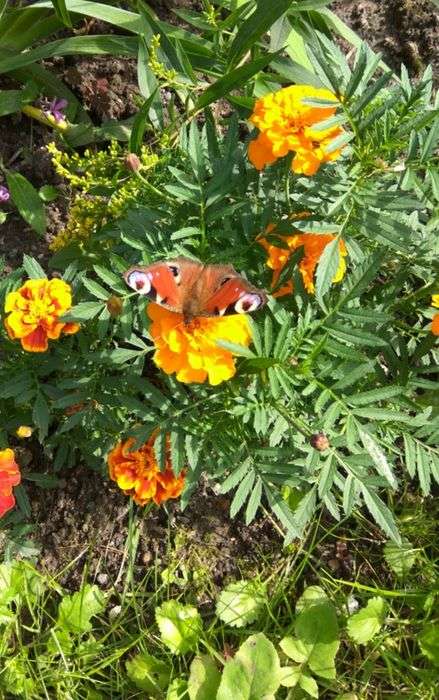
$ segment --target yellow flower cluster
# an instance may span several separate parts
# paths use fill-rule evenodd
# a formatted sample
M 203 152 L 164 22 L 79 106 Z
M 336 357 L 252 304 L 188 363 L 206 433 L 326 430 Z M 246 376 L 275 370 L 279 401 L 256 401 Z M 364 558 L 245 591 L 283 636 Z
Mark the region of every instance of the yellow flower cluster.
M 147 313 L 151 320 L 150 333 L 155 345 L 156 350 L 153 358 L 156 365 L 168 374 L 176 373 L 177 380 L 186 383 L 201 383 L 207 380 L 213 386 L 233 377 L 236 371 L 235 363 L 232 352 L 217 346 L 217 340 L 224 340 L 247 347 L 251 341 L 249 322 L 245 315 L 239 314 L 221 317 L 199 317 L 185 323 L 182 314 L 171 312 L 156 304 L 152 303 L 147 306 Z
M 161 39 L 159 34 L 153 36 L 149 45 L 149 55 L 148 66 L 157 78 L 172 84 L 177 76 L 177 72 L 173 69 L 167 69 L 163 63 L 158 59 L 158 50 L 160 47 L 160 43 Z
M 293 227 L 292 235 L 281 235 L 276 234 L 279 239 L 285 243 L 287 247 L 280 247 L 273 244 L 264 236 L 259 237 L 258 242 L 268 251 L 267 266 L 273 270 L 272 286 L 275 287 L 282 271 L 294 251 L 303 246 L 305 254 L 299 264 L 299 269 L 304 286 L 308 293 L 314 293 L 315 289 L 314 280 L 314 273 L 319 260 L 327 244 L 334 240 L 335 236 L 331 233 L 322 234 L 295 232 Z M 347 251 L 343 240 L 339 240 L 339 247 L 340 254 L 338 269 L 332 281 L 336 283 L 343 279 L 346 269 L 346 260 Z M 290 280 L 275 292 L 273 296 L 280 297 L 292 292 L 294 283 Z M 277 232 L 275 225 L 271 224 L 267 227 L 267 233 Z M 295 217 L 303 218 L 303 214 Z
M 72 154 L 59 150 L 54 142 L 48 144 L 46 148 L 52 157 L 52 163 L 57 173 L 69 182 L 72 187 L 80 189 L 87 194 L 93 188 L 100 187 L 113 188 L 117 185 L 119 180 L 127 178 L 128 174 L 124 164 L 126 153 L 121 145 L 113 140 L 106 149 L 95 151 L 88 149 L 81 155 L 76 152 Z M 139 157 L 140 163 L 140 171 L 144 171 L 153 167 L 158 163 L 159 159 L 157 155 L 152 153 L 146 146 L 142 146 Z
M 114 220 L 122 216 L 129 204 L 138 200 L 142 189 L 142 184 L 133 171 L 126 168 L 126 154 L 119 143 L 112 141 L 107 150 L 93 152 L 87 148 L 82 156 L 77 153 L 70 154 L 59 150 L 53 142 L 46 147 L 51 154 L 56 172 L 67 180 L 73 188 L 81 191 L 76 195 L 70 208 L 66 226 L 57 233 L 50 245 L 51 251 L 56 252 L 73 242 L 83 245 L 90 237 L 109 220 Z M 153 167 L 158 163 L 158 157 L 143 146 L 139 158 L 139 171 L 141 172 Z M 99 187 L 113 189 L 113 193 L 109 198 L 99 195 L 89 194 L 91 190 Z
M 68 218 L 65 227 L 58 232 L 49 245 L 51 251 L 56 252 L 68 245 L 74 242 L 80 245 L 89 239 L 91 235 L 101 227 L 105 223 L 107 214 L 107 207 L 104 197 L 85 197 L 78 193 L 74 198 L 73 203 L 70 207 L 68 214 Z
M 314 127 L 317 123 L 335 115 L 336 105 L 320 106 L 305 104 L 303 100 L 309 98 L 336 101 L 335 96 L 325 88 L 317 88 L 307 85 L 293 85 L 264 96 L 256 101 L 250 120 L 259 130 L 257 138 L 250 142 L 248 152 L 250 161 L 259 170 L 291 152 L 295 152 L 291 167 L 296 174 L 314 175 L 323 163 L 337 159 L 340 155 L 342 149 L 337 149 L 328 153 L 325 149 L 335 138 L 343 133 L 343 129 L 337 126 L 317 131 Z

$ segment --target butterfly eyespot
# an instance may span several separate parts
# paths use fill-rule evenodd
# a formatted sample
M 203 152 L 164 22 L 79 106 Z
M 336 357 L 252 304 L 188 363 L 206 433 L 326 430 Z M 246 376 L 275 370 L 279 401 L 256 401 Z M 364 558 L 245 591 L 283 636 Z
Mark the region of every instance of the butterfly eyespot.
M 242 296 L 235 304 L 234 308 L 236 313 L 249 313 L 259 308 L 263 303 L 262 299 L 259 295 L 255 294 L 247 293 Z
M 224 284 L 225 284 L 233 278 L 229 276 L 227 276 L 223 278 L 220 283 L 219 286 L 220 287 L 224 286 Z
M 179 266 L 172 264 L 168 264 L 167 266 L 168 268 L 171 272 L 174 278 L 174 280 L 176 284 L 180 284 L 181 280 L 181 274 Z
M 142 295 L 146 295 L 150 293 L 151 289 L 151 282 L 149 274 L 138 270 L 133 270 L 128 276 L 126 280 L 129 287 L 130 287 Z

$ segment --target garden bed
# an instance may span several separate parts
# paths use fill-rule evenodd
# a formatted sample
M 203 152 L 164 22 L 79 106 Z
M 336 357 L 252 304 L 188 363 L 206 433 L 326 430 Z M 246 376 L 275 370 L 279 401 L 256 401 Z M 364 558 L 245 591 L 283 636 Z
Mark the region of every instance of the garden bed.
M 145 629 L 154 624 L 153 607 L 162 596 L 184 599 L 197 606 L 205 622 L 219 617 L 227 625 L 227 616 L 218 612 L 218 595 L 231 581 L 262 581 L 274 598 L 267 597 L 264 633 L 276 626 L 276 635 L 290 634 L 292 625 L 283 622 L 293 616 L 290 596 L 295 599 L 309 586 L 323 587 L 336 607 L 344 631 L 337 688 L 332 675 L 316 672 L 322 685 L 320 698 L 354 700 L 363 689 L 365 698 L 386 698 L 393 692 L 392 678 L 402 697 L 415 698 L 419 682 L 419 700 L 433 700 L 432 679 L 437 662 L 436 629 L 439 630 L 430 589 L 435 590 L 437 550 L 434 540 L 438 509 L 433 505 L 439 482 L 439 461 L 436 463 L 437 399 L 434 397 L 436 369 L 425 359 L 435 351 L 429 324 L 434 312 L 425 311 L 435 290 L 427 234 L 433 234 L 433 202 L 438 200 L 437 153 L 427 148 L 429 137 L 424 130 L 416 145 L 423 152 L 415 163 L 425 180 L 403 181 L 410 126 L 416 116 L 409 111 L 416 105 L 426 110 L 419 129 L 430 128 L 432 110 L 424 94 L 401 108 L 401 124 L 406 119 L 394 142 L 385 142 L 386 152 L 375 149 L 381 133 L 354 152 L 365 173 L 364 188 L 353 203 L 341 227 L 334 267 L 322 282 L 319 256 L 310 270 L 303 264 L 303 251 L 310 232 L 304 227 L 312 202 L 338 227 L 337 215 L 355 184 L 340 182 L 341 204 L 337 203 L 340 170 L 336 178 L 302 171 L 292 164 L 293 176 L 300 175 L 292 186 L 288 166 L 285 186 L 277 163 L 271 171 L 275 174 L 257 182 L 255 175 L 247 173 L 248 159 L 259 169 L 257 158 L 265 159 L 264 151 L 250 158 L 249 137 L 243 118 L 250 117 L 250 92 L 245 81 L 232 90 L 232 99 L 222 95 L 211 105 L 213 117 L 206 111 L 191 122 L 188 116 L 182 132 L 166 132 L 164 138 L 152 128 L 141 133 L 137 146 L 131 132 L 130 145 L 144 158 L 140 178 L 145 186 L 136 200 L 136 160 L 128 162 L 122 148 L 103 157 L 118 163 L 116 181 L 121 189 L 133 177 L 133 197 L 128 189 L 120 218 L 101 214 L 93 233 L 83 240 L 75 241 L 66 258 L 58 250 L 54 262 L 51 248 L 54 238 L 70 222 L 71 204 L 80 200 L 101 205 L 110 190 L 108 175 L 97 169 L 96 183 L 89 190 L 68 183 L 70 163 L 63 161 L 66 177 L 52 163 L 59 155 L 50 155 L 47 148 L 57 132 L 20 112 L 0 118 L 1 159 L 10 172 L 21 173 L 37 190 L 47 185 L 58 194 L 46 204 L 47 227 L 44 236 L 37 236 L 11 202 L 2 205 L 8 214 L 0 228 L 1 278 L 11 276 L 22 263 L 23 254 L 35 260 L 25 263 L 27 271 L 39 271 L 38 265 L 54 279 L 66 274 L 79 293 L 84 318 L 79 320 L 95 330 L 82 342 L 83 375 L 68 353 L 77 336 L 61 336 L 67 349 L 48 370 L 36 359 L 35 370 L 25 366 L 36 383 L 48 377 L 48 393 L 40 391 L 33 408 L 18 409 L 18 415 L 34 421 L 32 438 L 18 439 L 7 415 L 8 445 L 14 449 L 25 479 L 25 491 L 18 492 L 19 512 L 8 516 L 12 530 L 0 533 L 0 550 L 4 546 L 7 558 L 27 561 L 29 557 L 58 596 L 84 589 L 85 582 L 95 585 L 108 597 L 116 616 L 123 608 L 128 591 L 129 643 L 123 623 L 106 622 L 99 629 L 105 635 L 114 635 L 117 651 L 111 672 L 116 674 L 96 700 L 115 690 L 114 698 L 137 697 L 126 679 L 118 686 L 119 658 L 125 660 L 142 648 L 139 618 Z M 241 354 L 238 377 L 241 384 L 224 394 L 228 420 L 254 431 L 257 469 L 274 469 L 273 481 L 261 486 L 258 500 L 241 488 L 248 477 L 234 476 L 233 455 L 221 444 L 221 428 L 215 429 L 218 438 L 218 464 L 215 453 L 204 452 L 202 466 L 196 462 L 197 444 L 171 434 L 173 460 L 184 442 L 186 477 L 211 470 L 217 474 L 215 483 L 202 475 L 185 509 L 172 499 L 162 506 L 141 511 L 121 489 L 139 499 L 134 489 L 119 487 L 108 479 L 104 454 L 114 447 L 124 432 L 120 430 L 120 405 L 134 424 L 126 429 L 135 430 L 146 440 L 149 435 L 141 422 L 162 422 L 170 432 L 181 429 L 167 420 L 177 405 L 177 417 L 189 437 L 200 436 L 200 421 L 211 421 L 211 397 L 217 397 L 215 385 L 209 396 L 190 392 L 188 382 L 173 390 L 165 373 L 177 373 L 167 355 L 164 361 L 156 358 L 169 318 L 151 320 L 162 325 L 156 335 L 151 330 L 157 351 L 136 375 L 137 364 L 149 348 L 144 344 L 145 314 L 130 296 L 124 294 L 123 272 L 128 260 L 136 266 L 142 254 L 145 264 L 151 262 L 138 235 L 144 221 L 146 239 L 154 255 L 154 247 L 184 253 L 200 240 L 199 258 L 206 254 L 205 210 L 201 207 L 200 222 L 193 211 L 198 186 L 207 190 L 214 202 L 218 190 L 229 204 L 223 213 L 213 213 L 209 230 L 218 238 L 211 262 L 233 262 L 239 270 L 246 269 L 249 248 L 255 249 L 247 275 L 257 285 L 254 288 L 245 277 L 238 278 L 248 293 L 265 302 L 263 287 L 277 293 L 284 282 L 290 283 L 300 301 L 286 300 L 285 311 L 269 302 L 271 317 L 260 326 L 259 355 L 247 350 L 244 341 L 221 350 Z M 419 85 L 427 65 L 433 68 L 433 85 L 437 85 L 439 13 L 430 1 L 391 0 L 337 1 L 330 8 L 374 50 L 382 52 L 385 64 L 398 73 L 402 61 L 414 85 Z M 42 63 L 67 85 L 96 128 L 108 120 L 126 121 L 131 129 L 144 99 L 138 90 L 137 58 L 129 57 L 55 55 Z M 345 257 L 350 275 L 360 274 L 358 270 L 376 258 L 376 271 L 355 280 L 361 291 L 340 322 L 354 326 L 350 338 L 344 326 L 331 325 L 339 310 L 337 301 L 331 306 L 331 291 L 346 273 Z M 182 30 L 195 30 L 171 10 L 202 11 L 202 5 L 186 0 L 160 0 L 151 4 L 160 18 Z M 379 609 L 374 619 L 375 630 L 362 641 L 364 630 L 351 631 L 348 620 L 363 596 Z M 215 630 L 209 644 L 217 645 L 223 660 L 232 658 L 243 639 L 242 630 Z M 304 400 L 306 419 L 301 418 L 301 407 L 280 408 L 277 422 L 270 423 L 269 409 L 265 415 L 264 393 L 269 388 L 276 395 L 276 406 L 294 392 Z M 177 110 L 184 114 L 180 92 L 184 87 L 156 60 L 155 69 L 165 85 L 161 93 L 166 108 L 176 98 Z M 84 19 L 74 29 L 75 37 L 101 35 L 124 36 L 123 30 L 100 20 Z M 270 354 L 279 345 L 282 355 L 282 325 L 292 346 L 282 357 L 292 384 L 273 379 L 275 364 Z M 347 55 L 347 70 L 362 63 L 345 37 L 337 36 L 332 56 L 340 50 Z M 184 343 L 190 324 L 198 320 L 186 317 L 175 327 L 176 345 Z M 216 170 L 225 152 L 236 159 L 229 172 L 227 163 L 221 166 L 227 177 L 222 180 Z M 409 233 L 413 229 L 420 238 L 419 259 L 414 260 Z M 173 665 L 173 679 L 189 675 L 189 662 Z M 254 205 L 259 217 L 266 201 L 272 199 L 273 209 L 265 211 L 260 220 L 244 208 Z M 340 233 L 351 226 L 354 241 L 347 251 Z M 14 90 L 17 84 L 9 77 L 0 76 L 0 90 Z M 255 95 L 266 92 L 264 65 L 255 87 Z M 365 117 L 354 138 L 363 139 L 372 127 Z M 288 251 L 285 270 L 280 266 L 280 285 L 276 264 L 283 251 Z M 327 376 L 341 388 L 342 400 L 325 384 Z M 40 649 L 33 640 L 29 648 L 37 668 Z M 302 690 L 316 698 L 314 684 L 303 680 Z M 298 228 L 287 238 L 282 227 L 292 220 Z M 240 232 L 233 231 L 229 217 L 238 212 Z M 0 350 L 0 362 L 8 362 L 11 343 Z M 359 231 L 366 238 L 365 256 L 354 235 Z M 129 677 L 138 689 L 150 691 L 133 673 Z M 154 697 L 176 700 L 164 687 Z M 334 147 L 335 163 L 349 142 Z M 8 680 L 8 688 L 18 688 L 15 695 L 23 695 L 23 686 Z M 91 375 L 95 394 L 89 396 L 86 373 Z M 375 178 L 381 183 L 379 193 L 367 188 Z M 85 651 L 85 664 L 94 678 L 95 669 Z M 379 259 L 383 247 L 389 254 L 381 270 Z M 284 279 L 289 256 L 296 267 Z M 382 222 L 374 219 L 381 201 L 384 214 Z M 375 403 L 369 413 L 369 394 L 378 391 Z M 359 510 L 360 485 L 364 476 L 365 493 Z M 327 94 L 317 109 L 329 111 Z M 361 216 L 354 222 L 348 218 L 358 206 Z M 263 267 L 265 277 L 255 280 L 255 269 Z M 93 157 L 83 156 L 95 176 Z M 324 461 L 329 449 L 339 462 Z M 72 448 L 81 440 L 82 459 Z M 152 634 L 147 643 L 160 655 Z M 46 416 L 46 407 L 54 408 L 56 419 Z M 344 138 L 335 121 L 329 129 Z M 320 136 L 314 134 L 311 149 L 317 149 Z M 306 233 L 303 248 L 293 240 Z M 366 235 L 368 225 L 374 229 L 371 244 Z M 214 138 L 209 130 L 217 119 L 218 129 Z M 290 328 L 297 323 L 297 337 L 290 338 Z M 209 164 L 204 163 L 200 148 L 209 154 Z M 291 75 L 283 65 L 279 80 Z M 382 119 L 378 102 L 370 108 Z M 326 342 L 329 348 L 325 361 L 320 360 Z M 239 451 L 238 429 L 231 433 Z M 249 480 L 256 493 L 259 476 Z M 279 465 L 270 461 L 279 448 Z M 341 464 L 350 476 L 341 481 Z M 53 680 L 46 686 L 63 693 Z M 150 168 L 154 150 L 161 155 Z M 379 95 L 385 105 L 392 93 Z M 314 303 L 313 318 L 307 300 L 311 297 Z M 319 341 L 312 334 L 326 328 Z M 280 229 L 273 225 L 274 215 L 281 221 Z M 204 87 L 218 78 L 210 74 Z M 74 176 L 86 181 L 80 168 Z M 297 518 L 289 531 L 291 512 Z M 385 421 L 400 421 L 394 429 Z M 283 439 L 291 441 L 282 453 Z M 355 95 L 354 111 L 362 95 Z M 394 323 L 394 337 L 386 324 Z M 324 503 L 316 511 L 316 497 Z M 430 419 L 433 433 L 425 432 Z M 75 423 L 77 413 L 87 417 Z M 102 267 L 102 250 L 108 259 Z M 170 454 L 168 445 L 162 468 Z M 375 384 L 366 384 L 373 373 Z M 212 417 L 220 410 L 215 402 Z M 95 700 L 91 689 L 86 700 Z M 263 229 L 251 228 L 263 221 Z M 291 456 L 295 452 L 298 461 L 294 465 Z M 217 485 L 226 479 L 227 489 Z M 243 245 L 241 239 L 254 232 Z M 378 660 L 375 671 L 370 659 Z M 58 36 L 70 35 L 64 28 Z M 98 344 L 108 336 L 108 345 Z M 261 383 L 252 385 L 257 374 Z M 312 395 L 317 386 L 320 398 Z M 119 368 L 126 362 L 126 374 Z M 398 629 L 393 643 L 392 629 Z M 374 646 L 362 647 L 374 639 Z M 431 280 L 424 271 L 430 267 Z M 239 514 L 231 519 L 229 510 Z M 54 615 L 52 602 L 47 609 Z M 232 116 L 235 109 L 241 120 Z M 407 210 L 398 201 L 407 202 Z

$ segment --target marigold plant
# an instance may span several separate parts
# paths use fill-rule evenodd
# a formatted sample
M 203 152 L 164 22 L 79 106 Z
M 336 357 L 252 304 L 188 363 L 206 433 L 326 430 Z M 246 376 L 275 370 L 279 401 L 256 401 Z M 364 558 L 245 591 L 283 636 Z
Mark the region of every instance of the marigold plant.
M 29 352 L 45 352 L 48 348 L 48 340 L 54 340 L 59 338 L 61 333 L 70 334 L 76 333 L 79 329 L 79 325 L 75 323 L 65 323 L 59 320 L 71 307 L 72 303 L 71 286 L 61 279 L 32 279 L 27 281 L 16 291 L 11 292 L 6 296 L 5 311 L 8 314 L 4 322 L 9 337 L 14 340 L 19 339 L 23 349 Z
M 314 275 L 320 258 L 326 246 L 336 238 L 332 233 L 315 234 L 311 233 L 296 233 L 292 235 L 276 235 L 288 247 L 279 247 L 269 241 L 263 236 L 258 237 L 258 242 L 266 249 L 268 256 L 266 265 L 273 270 L 272 281 L 272 288 L 276 287 L 280 275 L 294 251 L 303 246 L 304 254 L 299 264 L 299 269 L 305 289 L 311 294 L 315 292 Z M 344 241 L 339 240 L 339 262 L 337 271 L 332 279 L 333 283 L 340 282 L 345 275 L 347 250 Z M 280 297 L 292 293 L 294 283 L 290 280 L 274 292 L 274 297 Z M 268 233 L 275 232 L 276 228 L 273 224 L 266 228 Z
M 17 486 L 21 481 L 21 477 L 18 464 L 16 464 L 14 450 L 7 448 L 0 451 L 0 518 L 4 516 L 6 512 L 13 508 L 15 504 L 15 498 L 13 494 L 13 487 Z
M 258 137 L 250 142 L 248 152 L 250 161 L 259 170 L 291 152 L 295 154 L 291 164 L 293 172 L 309 176 L 315 174 L 323 163 L 337 159 L 341 152 L 340 148 L 325 150 L 334 139 L 343 133 L 343 129 L 338 126 L 320 129 L 314 128 L 316 124 L 334 115 L 337 104 L 336 96 L 325 88 L 318 88 L 308 85 L 292 85 L 273 93 L 269 93 L 256 101 L 250 120 L 259 130 Z M 333 101 L 335 106 L 317 106 L 303 102 L 310 98 Z
M 150 332 L 155 345 L 154 363 L 168 374 L 176 373 L 177 380 L 186 383 L 201 383 L 207 380 L 209 384 L 216 385 L 233 377 L 236 371 L 235 361 L 232 352 L 218 346 L 216 341 L 223 340 L 248 347 L 252 339 L 248 320 L 244 315 L 234 315 L 217 318 L 205 317 L 192 319 L 186 325 L 182 314 L 173 313 L 155 304 L 148 304 L 147 313 L 152 321 Z
M 146 443 L 137 449 L 133 449 L 135 442 L 134 438 L 119 442 L 109 453 L 107 458 L 110 478 L 123 490 L 125 494 L 131 496 L 136 503 L 142 506 L 152 501 L 158 505 L 167 500 L 179 497 L 183 489 L 185 481 L 185 471 L 180 472 L 178 476 L 174 473 L 169 455 L 167 453 L 165 468 L 161 471 L 157 462 L 154 451 L 154 445 L 158 432 L 154 432 Z

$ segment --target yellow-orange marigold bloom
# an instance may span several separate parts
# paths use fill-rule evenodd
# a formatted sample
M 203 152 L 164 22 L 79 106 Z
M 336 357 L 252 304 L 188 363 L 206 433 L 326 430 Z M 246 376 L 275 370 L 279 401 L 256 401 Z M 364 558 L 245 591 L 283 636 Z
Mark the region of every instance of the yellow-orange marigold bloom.
M 216 385 L 231 378 L 236 373 L 235 362 L 232 352 L 216 345 L 217 340 L 224 340 L 245 346 L 251 343 L 251 334 L 248 320 L 245 315 L 233 315 L 221 317 L 197 317 L 185 324 L 183 315 L 169 311 L 152 302 L 147 308 L 147 313 L 152 321 L 150 332 L 155 345 L 154 361 L 156 365 L 168 374 L 176 373 L 176 377 L 179 381 L 187 383 L 202 383 L 207 379 L 211 385 Z
M 34 429 L 29 426 L 22 425 L 17 428 L 16 432 L 16 436 L 20 438 L 28 438 L 32 436 L 33 430 Z
M 163 501 L 180 496 L 184 486 L 185 474 L 183 470 L 178 476 L 174 474 L 168 451 L 167 451 L 165 468 L 162 472 L 157 463 L 154 452 L 154 443 L 158 432 L 154 432 L 146 443 L 136 450 L 130 451 L 135 442 L 134 438 L 130 438 L 117 444 L 110 452 L 107 458 L 110 478 L 115 481 L 125 494 L 130 495 L 137 504 L 142 506 L 153 500 L 159 506 Z
M 337 149 L 327 153 L 325 149 L 336 137 L 344 133 L 342 128 L 338 126 L 318 131 L 313 128 L 317 123 L 335 115 L 336 105 L 316 106 L 304 103 L 302 99 L 311 98 L 335 101 L 335 95 L 325 88 L 318 88 L 308 85 L 293 85 L 263 96 L 256 101 L 250 120 L 259 130 L 258 137 L 250 142 L 248 150 L 249 159 L 259 171 L 290 151 L 295 153 L 291 166 L 295 173 L 309 176 L 315 174 L 322 163 L 338 159 L 342 149 Z
M 27 281 L 17 290 L 9 293 L 6 298 L 5 311 L 8 315 L 4 322 L 10 339 L 19 339 L 24 350 L 31 352 L 45 352 L 48 348 L 48 339 L 58 339 L 61 333 L 70 334 L 77 332 L 79 328 L 79 324 L 59 322 L 59 318 L 71 308 L 72 300 L 70 285 L 59 279 L 32 279 Z
M 19 467 L 15 460 L 14 450 L 7 448 L 0 451 L 0 519 L 8 511 L 14 507 L 15 503 L 15 498 L 13 494 L 13 487 L 18 485 L 20 483 L 21 479 Z
M 432 320 L 431 331 L 434 335 L 439 336 L 439 313 L 433 316 Z M 431 303 L 433 307 L 438 308 L 439 308 L 439 294 L 434 294 L 436 295 L 432 295 L 432 299 Z
M 281 235 L 277 236 L 288 246 L 283 248 L 277 246 L 268 241 L 264 236 L 259 236 L 258 241 L 268 252 L 267 266 L 273 270 L 272 287 L 276 286 L 281 272 L 287 263 L 292 253 L 302 245 L 304 249 L 304 255 L 299 264 L 299 270 L 301 274 L 304 286 L 308 293 L 314 293 L 315 289 L 314 280 L 314 273 L 319 260 L 327 244 L 334 240 L 335 236 L 330 233 L 319 234 L 311 233 L 299 233 L 292 235 Z M 347 252 L 344 241 L 340 239 L 339 244 L 340 253 L 338 269 L 332 281 L 336 283 L 343 279 L 346 269 L 346 263 L 345 259 Z M 273 296 L 278 297 L 291 293 L 293 289 L 291 280 L 274 292 Z M 275 231 L 275 226 L 271 224 L 267 228 L 268 233 Z

